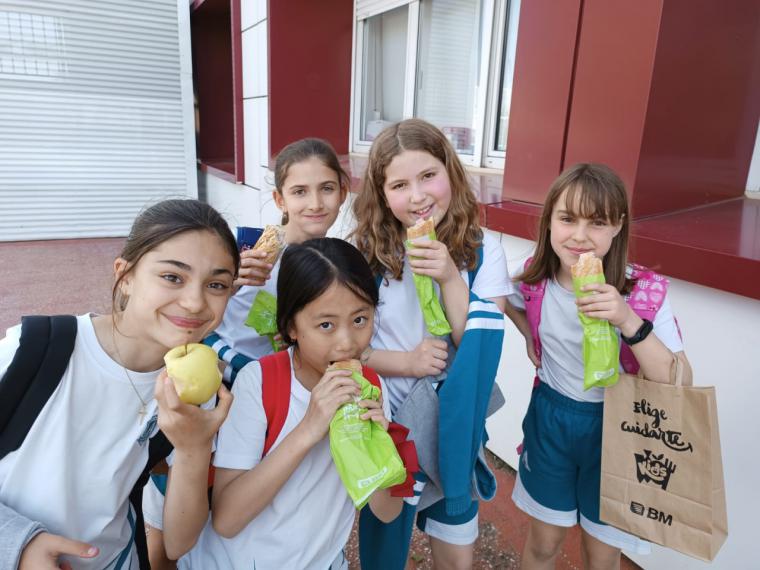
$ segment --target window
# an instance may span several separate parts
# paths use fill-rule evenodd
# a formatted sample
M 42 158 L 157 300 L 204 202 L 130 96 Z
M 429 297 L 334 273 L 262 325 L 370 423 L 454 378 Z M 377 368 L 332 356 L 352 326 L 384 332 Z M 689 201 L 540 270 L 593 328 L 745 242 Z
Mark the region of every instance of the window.
M 422 118 L 438 126 L 453 144 L 463 162 L 469 165 L 503 168 L 519 5 L 519 1 L 497 0 L 420 0 L 409 2 L 356 0 L 355 64 L 354 75 L 352 149 L 356 152 L 367 152 L 373 139 L 382 129 L 396 121 L 413 116 Z
M 191 6 L 191 33 L 195 102 L 197 158 L 202 168 L 234 182 L 244 182 L 242 91 L 242 56 L 240 14 L 240 0 L 194 0 Z
M 487 77 L 487 57 L 483 57 L 490 33 L 483 20 L 485 14 L 492 5 L 486 0 L 432 0 L 421 3 L 415 112 L 415 116 L 422 118 L 438 126 L 444 133 L 465 162 L 478 165 L 477 156 L 482 138 L 483 110 L 485 99 L 485 85 L 481 78 Z

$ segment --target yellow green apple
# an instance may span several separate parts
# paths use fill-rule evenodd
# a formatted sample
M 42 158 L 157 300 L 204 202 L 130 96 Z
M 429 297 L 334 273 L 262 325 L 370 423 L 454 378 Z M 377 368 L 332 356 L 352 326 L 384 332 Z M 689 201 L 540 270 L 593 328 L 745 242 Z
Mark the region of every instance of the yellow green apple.
M 168 376 L 172 379 L 179 397 L 185 403 L 199 405 L 209 400 L 218 390 L 223 376 L 219 370 L 217 353 L 208 345 L 193 343 L 178 346 L 170 350 L 164 357 Z

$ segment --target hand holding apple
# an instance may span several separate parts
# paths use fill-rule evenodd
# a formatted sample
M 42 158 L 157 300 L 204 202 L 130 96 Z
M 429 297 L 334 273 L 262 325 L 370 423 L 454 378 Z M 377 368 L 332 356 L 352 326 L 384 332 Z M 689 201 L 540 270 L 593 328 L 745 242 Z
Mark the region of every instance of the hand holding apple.
M 218 367 L 218 357 L 216 353 L 211 347 L 201 344 L 194 343 L 175 347 L 165 354 L 164 359 L 168 376 L 172 379 L 180 400 L 185 403 L 199 405 L 209 400 L 218 390 L 221 383 L 222 377 Z

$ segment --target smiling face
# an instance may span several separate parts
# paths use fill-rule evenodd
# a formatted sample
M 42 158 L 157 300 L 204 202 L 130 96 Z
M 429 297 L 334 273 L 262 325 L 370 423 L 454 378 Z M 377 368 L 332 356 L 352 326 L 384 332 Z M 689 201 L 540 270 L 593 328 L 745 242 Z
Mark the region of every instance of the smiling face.
M 199 342 L 221 322 L 231 292 L 235 269 L 233 259 L 219 236 L 207 231 L 187 231 L 167 240 L 145 254 L 123 278 L 119 286 L 128 299 L 119 324 L 121 330 L 150 344 L 158 345 L 164 352 L 178 345 Z M 115 263 L 116 276 L 123 274 L 130 266 L 124 259 L 118 258 Z
M 347 189 L 341 187 L 337 173 L 326 165 L 318 157 L 314 156 L 289 166 L 282 188 L 273 192 L 274 199 L 279 209 L 288 215 L 288 222 L 285 227 L 287 243 L 300 243 L 309 239 L 323 237 L 335 221 L 346 195 Z
M 370 303 L 358 296 L 347 287 L 335 281 L 327 290 L 296 314 L 289 335 L 297 344 L 297 377 L 309 388 L 313 387 L 319 380 L 332 362 L 359 358 L 362 352 L 369 344 L 372 335 L 374 310 Z
M 432 155 L 424 151 L 408 150 L 400 153 L 393 158 L 386 169 L 383 190 L 386 200 L 391 211 L 404 227 L 411 227 L 421 218 L 433 218 L 436 224 L 442 220 L 449 208 L 452 194 L 450 180 L 444 164 Z
M 570 267 L 577 262 L 580 255 L 587 252 L 593 252 L 598 258 L 602 259 L 610 249 L 613 240 L 621 230 L 622 222 L 615 224 L 604 218 L 588 219 L 577 214 L 579 209 L 578 204 L 566 204 L 566 198 L 568 191 L 564 190 L 556 201 L 552 211 L 550 223 L 550 241 L 552 249 L 557 255 L 560 261 L 558 279 L 565 285 L 572 282 Z

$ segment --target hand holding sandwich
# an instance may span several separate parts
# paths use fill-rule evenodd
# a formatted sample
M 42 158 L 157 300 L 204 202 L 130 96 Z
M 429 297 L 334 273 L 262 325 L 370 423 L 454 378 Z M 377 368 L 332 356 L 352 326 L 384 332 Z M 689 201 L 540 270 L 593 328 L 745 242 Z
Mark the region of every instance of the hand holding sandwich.
M 273 265 L 265 260 L 268 256 L 266 252 L 259 250 L 249 249 L 241 253 L 241 258 L 238 277 L 234 282 L 234 287 L 249 286 L 259 287 L 263 286 L 270 277 Z
M 620 329 L 623 334 L 628 336 L 633 335 L 642 323 L 641 318 L 636 315 L 613 285 L 593 283 L 582 286 L 582 291 L 595 294 L 584 297 L 580 297 L 576 301 L 580 312 L 589 317 L 606 320 L 612 325 Z
M 339 407 L 361 394 L 358 384 L 351 378 L 352 369 L 338 369 L 331 366 L 325 373 L 320 380 L 312 390 L 308 407 L 305 414 L 298 427 L 306 434 L 309 442 L 312 446 L 319 442 L 327 435 L 330 423 Z

